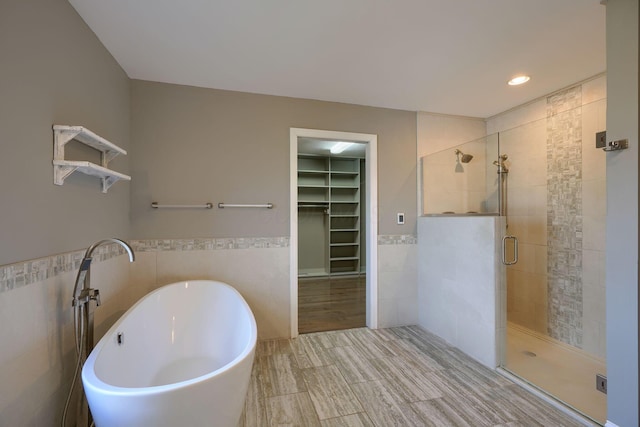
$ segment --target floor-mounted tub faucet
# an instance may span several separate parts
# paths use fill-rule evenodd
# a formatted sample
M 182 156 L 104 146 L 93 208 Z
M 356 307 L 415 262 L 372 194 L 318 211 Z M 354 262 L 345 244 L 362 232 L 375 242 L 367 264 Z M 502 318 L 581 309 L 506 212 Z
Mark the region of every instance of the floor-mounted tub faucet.
M 135 260 L 135 255 L 131 246 L 123 240 L 115 238 L 109 238 L 97 242 L 89 247 L 81 261 L 74 287 L 72 305 L 74 309 L 75 343 L 78 360 L 71 387 L 63 413 L 62 426 L 66 426 L 66 417 L 72 392 L 80 370 L 94 347 L 94 321 L 92 301 L 96 301 L 96 305 L 100 306 L 100 297 L 99 290 L 90 287 L 90 269 L 93 258 L 93 252 L 100 246 L 113 243 L 118 244 L 124 248 L 128 254 L 130 263 Z M 93 424 L 84 397 L 78 416 L 77 425 L 81 426 L 86 422 L 87 427 Z
M 96 305 L 100 306 L 100 299 L 99 290 L 90 288 L 90 269 L 93 257 L 93 252 L 101 245 L 115 243 L 120 245 L 127 251 L 130 262 L 135 261 L 135 255 L 133 250 L 129 244 L 120 239 L 114 238 L 105 239 L 95 243 L 88 248 L 81 262 L 74 288 L 73 299 L 73 306 L 85 305 L 86 309 L 84 311 L 85 317 L 87 321 L 85 324 L 86 341 L 84 359 L 89 355 L 93 347 L 93 311 L 88 303 L 92 300 L 96 301 Z
M 92 260 L 93 252 L 100 246 L 104 244 L 116 243 L 122 246 L 127 251 L 130 262 L 135 261 L 135 255 L 133 250 L 129 244 L 120 239 L 114 238 L 102 240 L 90 246 L 85 253 L 80 265 L 74 288 L 73 297 L 73 306 L 88 302 L 90 300 L 96 300 L 98 305 L 100 305 L 99 296 L 99 291 L 90 289 L 90 277 L 89 273 Z M 80 285 L 81 283 L 82 287 L 79 291 Z

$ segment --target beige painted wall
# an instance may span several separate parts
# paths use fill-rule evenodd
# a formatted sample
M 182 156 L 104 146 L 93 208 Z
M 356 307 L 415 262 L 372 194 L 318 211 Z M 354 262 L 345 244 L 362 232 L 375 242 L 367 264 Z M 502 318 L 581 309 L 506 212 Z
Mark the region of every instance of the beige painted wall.
M 62 187 L 53 185 L 53 124 L 83 125 L 129 150 L 129 79 L 119 66 L 66 0 L 3 0 L 0 4 L 0 168 L 2 179 L 0 183 L 0 265 L 86 248 L 94 241 L 111 236 L 129 237 L 129 183 L 117 183 L 105 194 L 101 193 L 101 183 L 97 178 L 73 174 Z M 0 353 L 0 425 L 55 425 L 59 423 L 75 361 L 71 299 L 75 269 L 23 286 L 26 279 L 41 278 L 47 274 L 38 267 L 24 269 L 20 265 L 16 270 L 16 287 L 0 292 L 0 340 L 3 344 Z M 122 256 L 94 266 L 93 283 L 103 291 L 103 305 L 95 317 L 99 333 L 132 303 L 124 280 L 129 264 Z M 99 157 L 95 151 L 69 143 L 68 158 L 96 161 Z M 115 170 L 129 173 L 129 157 L 114 159 L 111 164 Z M 58 270 L 68 267 L 53 260 L 47 265 Z M 41 266 L 48 261 L 33 263 Z
M 101 184 L 97 178 L 73 174 L 62 187 L 53 185 L 52 159 L 53 149 L 52 124 L 83 125 L 126 149 L 129 149 L 129 80 L 123 71 L 66 0 L 3 0 L 0 4 L 0 118 L 0 168 L 3 178 L 0 182 L 2 211 L 0 225 L 0 265 L 86 247 L 99 238 L 114 236 L 128 237 L 129 183 L 118 183 L 106 194 L 101 194 Z M 115 159 L 111 164 L 115 170 L 128 173 L 129 157 Z
M 294 127 L 378 134 L 379 234 L 415 234 L 416 230 L 416 114 L 412 112 L 317 101 L 191 87 L 134 80 L 132 84 L 132 159 L 134 165 L 132 187 L 132 232 L 136 238 L 243 237 L 266 237 L 287 236 L 289 232 L 289 129 Z M 149 207 L 152 201 L 167 203 L 274 203 L 274 209 L 230 209 L 158 211 Z M 400 226 L 395 224 L 395 212 L 406 212 L 406 225 Z

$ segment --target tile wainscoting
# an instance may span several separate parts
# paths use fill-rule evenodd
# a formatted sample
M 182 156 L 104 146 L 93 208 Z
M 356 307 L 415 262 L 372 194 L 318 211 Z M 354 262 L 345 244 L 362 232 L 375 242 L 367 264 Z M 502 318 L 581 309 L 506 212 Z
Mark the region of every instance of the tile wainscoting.
M 417 254 L 418 250 L 417 235 L 380 235 L 378 241 L 378 327 L 384 328 L 417 324 L 418 320 Z
M 123 263 L 124 272 L 134 286 L 128 285 L 138 298 L 158 287 L 175 281 L 199 278 L 208 278 L 225 281 L 237 287 L 256 311 L 256 317 L 268 316 L 261 323 L 261 338 L 287 337 L 289 318 L 280 308 L 289 305 L 288 294 L 285 283 L 288 279 L 288 237 L 258 238 L 151 239 L 129 241 L 136 254 L 136 262 L 130 265 Z M 379 253 L 379 291 L 380 327 L 388 327 L 413 324 L 417 321 L 417 277 L 416 273 L 417 235 L 379 235 L 378 239 Z M 85 250 L 76 251 L 0 266 L 0 294 L 29 285 L 37 286 L 50 279 L 73 272 L 66 282 L 72 284 Z M 99 247 L 94 254 L 94 267 L 101 263 L 124 254 L 124 250 L 116 244 Z M 281 313 L 275 321 L 272 313 Z
M 135 285 L 149 290 L 162 285 L 184 280 L 205 279 L 218 280 L 229 284 L 239 291 L 251 307 L 256 319 L 260 339 L 287 337 L 290 329 L 289 306 L 289 237 L 276 237 L 274 238 L 235 238 L 137 240 L 131 241 L 140 264 L 132 268 L 134 274 L 131 279 Z
M 0 294 L 14 289 L 44 281 L 51 278 L 70 272 L 77 272 L 78 268 L 86 250 L 82 250 L 74 251 L 6 265 L 0 267 Z M 115 244 L 99 246 L 93 254 L 94 261 L 102 262 L 126 253 L 121 246 Z

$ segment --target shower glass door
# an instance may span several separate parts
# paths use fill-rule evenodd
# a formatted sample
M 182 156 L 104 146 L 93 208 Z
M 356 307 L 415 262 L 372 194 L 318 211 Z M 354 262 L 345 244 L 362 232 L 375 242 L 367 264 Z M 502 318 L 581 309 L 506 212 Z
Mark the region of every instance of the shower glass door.
M 603 129 L 606 100 L 583 104 L 580 85 L 546 98 L 546 117 L 500 133 L 500 155 L 507 155 L 507 234 L 516 236 L 519 241 L 519 262 L 506 267 L 507 295 L 507 324 L 504 368 L 596 421 L 606 422 L 606 395 L 596 389 L 596 375 L 605 375 L 605 291 L 604 268 L 606 200 L 606 177 L 604 152 L 594 148 L 594 133 Z

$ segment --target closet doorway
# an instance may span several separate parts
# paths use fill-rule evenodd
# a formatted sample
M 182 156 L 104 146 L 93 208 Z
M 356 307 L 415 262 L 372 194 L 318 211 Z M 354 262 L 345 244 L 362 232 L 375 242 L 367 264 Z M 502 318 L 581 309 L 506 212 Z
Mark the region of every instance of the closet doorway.
M 290 254 L 291 334 L 293 338 L 301 333 L 365 326 L 377 328 L 377 135 L 293 128 L 290 133 L 290 163 L 291 225 Z

